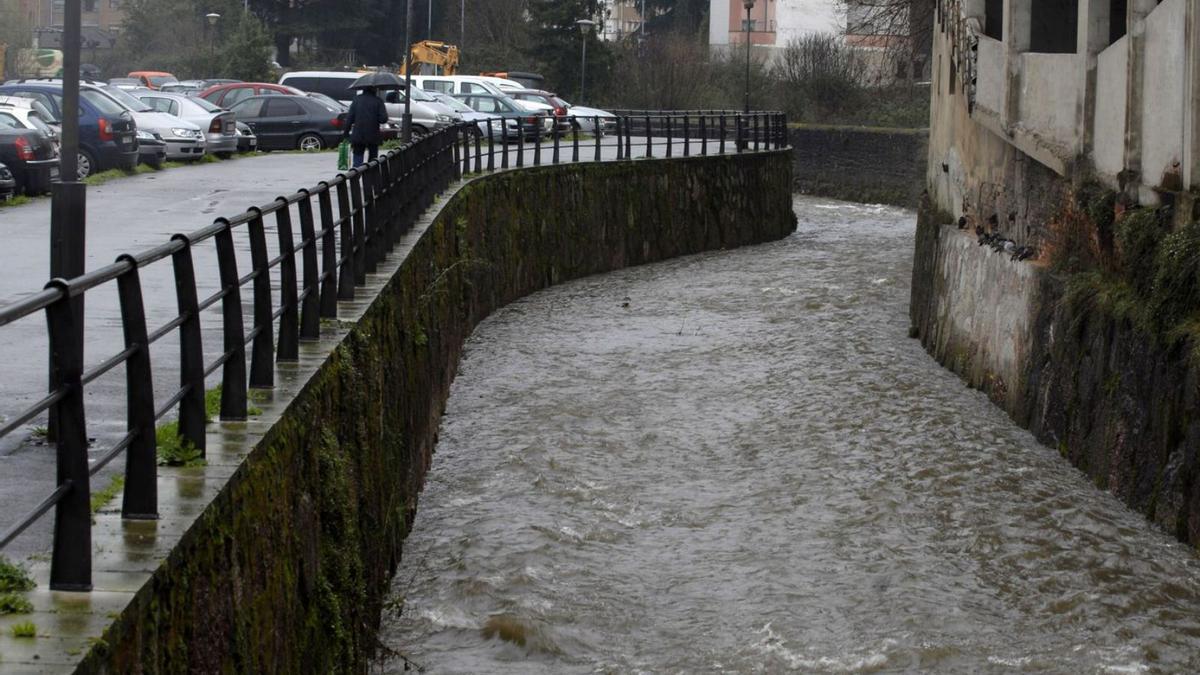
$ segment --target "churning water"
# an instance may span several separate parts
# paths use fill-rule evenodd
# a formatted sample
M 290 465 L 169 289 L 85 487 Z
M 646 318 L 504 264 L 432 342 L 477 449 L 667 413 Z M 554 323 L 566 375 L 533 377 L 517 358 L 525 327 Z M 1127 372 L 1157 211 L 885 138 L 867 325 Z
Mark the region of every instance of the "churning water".
M 481 325 L 471 340 L 451 395 L 435 459 L 393 588 L 403 612 L 386 616 L 381 640 L 430 673 L 993 672 L 1195 672 L 1200 670 L 1200 564 L 1194 552 L 1153 529 L 929 358 L 906 334 L 914 219 L 912 212 L 798 197 L 799 232 L 781 242 L 677 260 L 565 284 L 509 306 Z M 401 673 L 404 662 L 394 658 L 381 667 Z

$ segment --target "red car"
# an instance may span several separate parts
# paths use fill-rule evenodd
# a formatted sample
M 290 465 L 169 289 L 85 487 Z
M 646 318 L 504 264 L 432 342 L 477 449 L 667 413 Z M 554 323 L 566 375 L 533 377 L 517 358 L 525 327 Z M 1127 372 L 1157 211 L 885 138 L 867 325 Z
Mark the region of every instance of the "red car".
M 304 95 L 303 91 L 290 86 L 271 83 L 251 82 L 239 82 L 214 85 L 201 92 L 198 96 L 221 108 L 228 109 L 233 105 L 242 100 L 257 95 Z

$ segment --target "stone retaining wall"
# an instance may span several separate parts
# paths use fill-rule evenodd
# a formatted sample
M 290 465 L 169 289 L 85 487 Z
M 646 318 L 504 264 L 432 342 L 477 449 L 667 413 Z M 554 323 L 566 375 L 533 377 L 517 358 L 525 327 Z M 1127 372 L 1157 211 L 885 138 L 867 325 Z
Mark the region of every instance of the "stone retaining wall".
M 866 203 L 883 203 L 915 208 L 925 183 L 928 131 L 920 129 L 883 129 L 856 127 L 802 125 L 789 128 L 789 140 L 794 149 L 795 188 L 798 192 Z
M 364 315 L 311 378 L 127 608 L 84 657 L 78 673 L 201 672 L 305 673 L 365 672 L 388 583 L 397 565 L 435 443 L 438 424 L 464 341 L 478 322 L 503 304 L 561 281 L 688 254 L 775 240 L 793 232 L 791 156 L 785 151 L 748 155 L 559 166 L 505 172 L 475 180 L 454 194 L 430 223 L 404 238 L 405 260 Z

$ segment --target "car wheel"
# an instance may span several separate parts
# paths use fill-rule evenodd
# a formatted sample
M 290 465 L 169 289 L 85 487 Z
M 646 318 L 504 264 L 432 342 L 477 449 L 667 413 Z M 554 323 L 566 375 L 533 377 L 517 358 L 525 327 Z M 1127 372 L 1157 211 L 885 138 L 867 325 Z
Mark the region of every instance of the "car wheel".
M 426 136 L 429 132 L 426 128 L 420 125 L 413 124 L 411 128 L 411 132 L 414 137 Z
M 313 134 L 303 134 L 298 140 L 298 149 L 307 152 L 318 151 L 324 149 L 324 141 L 319 135 Z
M 80 148 L 78 152 L 77 165 L 77 180 L 81 181 L 94 173 L 99 169 L 94 155 L 88 150 Z

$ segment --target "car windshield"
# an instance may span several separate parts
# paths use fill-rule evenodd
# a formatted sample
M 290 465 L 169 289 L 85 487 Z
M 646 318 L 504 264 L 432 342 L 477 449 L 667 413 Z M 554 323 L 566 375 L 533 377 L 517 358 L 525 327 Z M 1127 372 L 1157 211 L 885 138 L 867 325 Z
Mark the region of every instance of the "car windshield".
M 472 108 L 464 103 L 460 100 L 448 95 L 437 96 L 438 101 L 446 105 L 457 112 L 475 112 Z
M 431 95 L 422 89 L 413 86 L 412 91 L 412 97 L 414 101 L 433 102 L 437 101 Z
M 178 82 L 177 78 L 167 75 L 162 76 L 149 76 L 148 79 L 152 85 L 159 86 Z
M 33 112 L 27 116 L 27 121 L 37 129 L 50 137 L 55 135 L 54 130 L 46 124 L 41 113 Z M 49 119 L 48 114 L 45 119 Z
M 81 89 L 80 93 L 80 97 L 99 110 L 101 114 L 118 116 L 126 112 L 126 108 L 105 93 L 94 89 Z
M 116 86 L 110 85 L 103 88 L 104 92 L 119 103 L 135 112 L 152 112 L 153 109 L 140 100 Z
M 186 100 L 202 108 L 207 112 L 221 112 L 223 109 L 202 98 L 196 97 L 188 97 Z

